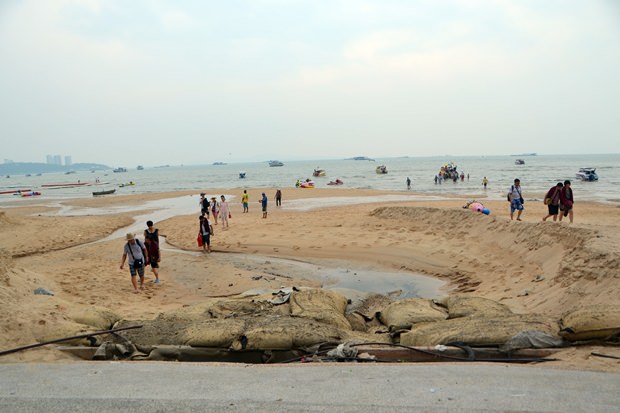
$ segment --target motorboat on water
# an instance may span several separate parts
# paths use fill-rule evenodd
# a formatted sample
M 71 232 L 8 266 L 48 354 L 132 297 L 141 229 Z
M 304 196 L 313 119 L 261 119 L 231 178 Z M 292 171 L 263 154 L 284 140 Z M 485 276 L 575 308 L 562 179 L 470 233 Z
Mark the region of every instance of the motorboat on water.
M 270 161 L 269 162 L 269 166 L 272 167 L 277 167 L 284 166 L 284 164 L 280 161 L 276 160 L 272 160 Z
M 120 167 L 113 169 L 113 172 L 117 173 L 122 172 L 127 172 L 127 169 L 123 167 Z
M 515 165 L 524 165 L 525 163 L 526 162 L 522 159 L 516 159 L 515 161 Z
M 334 180 L 327 183 L 327 185 L 343 185 L 344 183 L 343 181 L 337 178 L 337 179 Z
M 22 197 L 27 197 L 40 196 L 41 194 L 41 192 L 35 191 L 30 191 L 28 192 L 24 192 L 16 193 L 13 195 L 18 195 Z
M 314 169 L 313 174 L 314 177 L 319 177 L 324 176 L 326 175 L 326 171 L 324 169 L 316 168 L 318 169 Z
M 349 158 L 347 159 L 351 160 L 362 161 L 360 160 L 370 161 L 374 162 L 375 160 L 371 158 L 364 156 L 357 156 L 355 157 Z
M 295 186 L 299 188 L 315 188 L 315 182 L 308 178 L 304 181 L 298 180 L 297 181 Z
M 598 176 L 595 171 L 597 170 L 594 168 L 580 168 L 576 175 L 577 178 L 583 181 L 598 181 Z
M 144 170 L 144 167 L 142 165 L 138 165 L 137 168 L 137 170 Z
M 239 174 L 239 178 L 242 179 L 246 178 L 246 171 L 240 171 Z
M 387 167 L 384 165 L 379 165 L 381 166 L 377 166 L 375 171 L 376 171 L 377 174 L 387 174 L 388 172 Z

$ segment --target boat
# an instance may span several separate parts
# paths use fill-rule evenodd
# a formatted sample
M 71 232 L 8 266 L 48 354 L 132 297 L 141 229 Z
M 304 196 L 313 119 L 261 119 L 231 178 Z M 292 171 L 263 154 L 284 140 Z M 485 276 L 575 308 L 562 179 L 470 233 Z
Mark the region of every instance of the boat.
M 269 162 L 269 166 L 272 167 L 277 167 L 284 166 L 284 164 L 280 161 L 276 160 L 272 160 L 270 161 Z
M 127 169 L 123 167 L 120 167 L 113 169 L 113 172 L 117 173 L 122 172 L 127 172 Z
M 224 162 L 214 162 L 213 165 L 216 166 L 226 165 L 226 163 Z
M 297 181 L 295 186 L 299 188 L 314 188 L 315 186 L 315 182 L 310 179 L 309 178 L 304 181 L 299 180 Z
M 385 165 L 379 165 L 381 166 L 377 166 L 375 171 L 376 171 L 377 174 L 386 174 L 388 173 L 387 168 Z
M 33 175 L 30 174 L 26 174 L 25 177 L 30 177 Z
M 71 174 L 75 174 L 77 172 L 73 170 L 69 170 L 71 171 L 66 171 L 65 174 L 67 175 Z
M 23 197 L 27 197 L 40 196 L 41 194 L 41 192 L 35 191 L 31 191 L 27 192 L 23 192 L 14 194 Z
M 336 180 L 328 182 L 327 185 L 342 185 L 345 183 L 339 179 L 336 179 Z
M 246 171 L 240 171 L 239 173 L 239 177 L 240 179 L 244 179 L 246 176 Z
M 123 183 L 119 184 L 119 187 L 123 187 L 132 186 L 136 185 L 136 183 L 132 181 L 131 181 L 127 183 Z
M 322 169 L 316 168 L 318 169 L 314 169 L 313 174 L 314 178 L 315 177 L 325 176 L 326 175 L 326 171 L 323 169 Z
M 111 194 L 115 193 L 116 189 L 110 189 L 112 190 L 108 190 L 92 192 L 93 196 L 98 196 Z
M 577 178 L 583 181 L 598 181 L 598 176 L 595 171 L 597 170 L 594 168 L 580 168 L 576 175 Z
M 515 161 L 515 165 L 524 165 L 525 163 L 526 162 L 522 159 L 516 159 Z
M 144 167 L 142 165 L 138 165 L 137 168 L 137 170 L 144 170 Z
M 524 153 L 520 154 L 513 154 L 510 156 L 517 156 L 521 157 L 528 156 L 537 156 L 537 153 Z
M 62 188 L 75 187 L 88 185 L 92 185 L 94 183 L 86 182 L 79 182 L 77 183 L 71 183 L 51 184 L 45 184 L 41 185 L 41 187 L 52 188 Z
M 355 156 L 357 157 L 348 158 L 348 160 L 354 160 L 359 161 L 363 160 L 368 161 L 372 161 L 374 162 L 375 160 L 371 158 L 364 156 Z

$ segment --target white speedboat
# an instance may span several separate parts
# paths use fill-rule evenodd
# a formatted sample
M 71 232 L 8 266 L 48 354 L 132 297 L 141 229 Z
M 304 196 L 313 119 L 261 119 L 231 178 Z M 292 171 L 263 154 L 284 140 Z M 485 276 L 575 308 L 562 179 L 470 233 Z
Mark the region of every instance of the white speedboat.
M 279 167 L 285 165 L 280 161 L 276 160 L 273 160 L 269 161 L 269 166 L 272 167 Z
M 524 165 L 525 163 L 526 162 L 522 159 L 516 159 L 515 161 L 515 165 Z
M 594 168 L 580 168 L 576 175 L 577 178 L 583 181 L 596 181 L 598 180 L 598 176 L 595 171 L 597 170 Z

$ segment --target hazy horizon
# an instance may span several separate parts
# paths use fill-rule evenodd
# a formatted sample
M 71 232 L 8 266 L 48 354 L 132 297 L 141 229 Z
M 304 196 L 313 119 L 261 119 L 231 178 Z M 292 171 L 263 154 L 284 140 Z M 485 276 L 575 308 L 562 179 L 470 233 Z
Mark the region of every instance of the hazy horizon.
M 21 162 L 44 162 L 47 154 L 71 155 L 74 163 L 89 162 L 116 165 L 208 164 L 214 162 L 258 162 L 270 159 L 290 160 L 437 156 L 498 156 L 534 152 L 541 154 L 597 154 L 620 153 L 620 75 L 620 3 L 612 0 L 576 1 L 445 0 L 441 2 L 394 0 L 325 1 L 240 0 L 231 2 L 123 0 L 11 0 L 0 3 L 0 88 L 0 158 Z

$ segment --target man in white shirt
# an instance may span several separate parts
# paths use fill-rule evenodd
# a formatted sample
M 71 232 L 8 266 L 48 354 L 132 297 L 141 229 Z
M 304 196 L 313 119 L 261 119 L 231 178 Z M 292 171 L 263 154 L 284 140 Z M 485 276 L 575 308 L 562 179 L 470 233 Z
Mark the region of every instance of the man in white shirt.
M 524 208 L 523 204 L 524 200 L 522 196 L 520 184 L 520 180 L 518 178 L 514 180 L 514 184 L 510 188 L 507 195 L 510 201 L 511 205 L 511 209 L 510 216 L 512 221 L 514 218 L 514 212 L 518 210 L 516 220 L 521 221 L 521 215 Z

